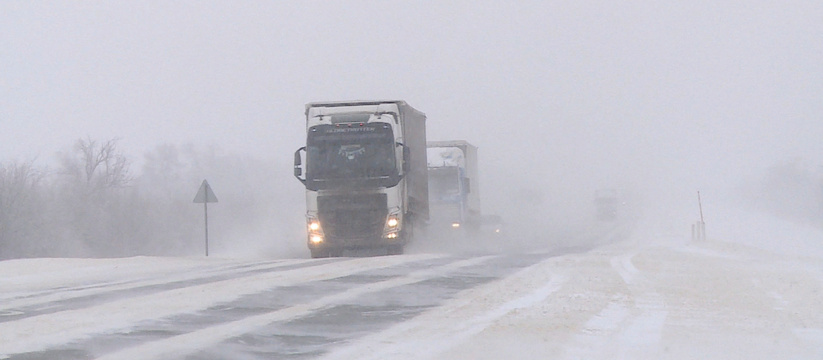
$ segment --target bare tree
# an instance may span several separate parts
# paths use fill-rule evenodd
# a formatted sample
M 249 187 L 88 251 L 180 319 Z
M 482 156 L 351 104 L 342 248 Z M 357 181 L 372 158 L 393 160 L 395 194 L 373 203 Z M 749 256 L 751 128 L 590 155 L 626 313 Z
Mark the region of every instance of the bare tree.
M 115 188 L 127 186 L 131 179 L 128 173 L 128 162 L 125 156 L 117 150 L 117 144 L 119 140 L 117 138 L 106 141 L 98 146 L 97 141 L 88 138 L 78 140 L 75 147 L 83 158 L 84 162 L 85 177 L 86 183 L 97 189 L 106 188 Z
M 133 181 L 129 173 L 129 163 L 126 157 L 118 148 L 118 138 L 100 142 L 87 137 L 78 139 L 68 151 L 63 153 L 60 159 L 59 177 L 55 189 L 54 216 L 52 220 L 60 230 L 61 242 L 71 249 L 82 249 L 86 255 L 95 256 L 120 255 L 120 250 L 125 248 L 126 238 L 122 233 L 128 233 L 124 219 L 131 217 L 130 194 L 134 189 L 128 186 Z
M 119 139 L 115 138 L 101 143 L 89 137 L 85 139 L 78 139 L 73 148 L 73 153 L 65 154 L 62 159 L 62 173 L 75 179 L 84 185 L 88 193 L 93 193 L 108 189 L 121 188 L 129 185 L 132 179 L 129 173 L 129 163 L 126 157 L 117 147 Z

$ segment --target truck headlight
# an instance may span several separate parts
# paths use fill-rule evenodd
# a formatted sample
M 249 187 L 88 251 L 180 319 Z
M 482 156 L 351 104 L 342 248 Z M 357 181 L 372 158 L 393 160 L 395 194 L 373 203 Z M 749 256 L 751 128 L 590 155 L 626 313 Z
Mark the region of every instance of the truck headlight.
M 386 224 L 388 228 L 394 228 L 398 226 L 399 224 L 399 219 L 396 217 L 393 216 L 389 218 Z
M 320 235 L 322 238 L 323 232 L 322 227 L 320 221 L 316 218 L 312 217 L 308 217 L 310 218 L 307 218 L 307 225 L 308 231 L 310 235 Z
M 462 225 L 458 222 L 455 222 L 451 224 L 452 228 L 458 228 Z
M 323 242 L 324 241 L 323 236 L 315 234 L 313 235 L 311 235 L 310 238 L 311 243 L 315 244 L 319 244 Z
M 391 239 L 395 239 L 399 237 L 399 234 L 401 223 L 400 215 L 397 213 L 391 213 L 388 217 L 385 224 L 383 234 L 384 238 Z
M 319 230 L 320 230 L 320 226 L 319 222 L 315 221 L 313 221 L 309 223 L 309 230 L 315 232 Z

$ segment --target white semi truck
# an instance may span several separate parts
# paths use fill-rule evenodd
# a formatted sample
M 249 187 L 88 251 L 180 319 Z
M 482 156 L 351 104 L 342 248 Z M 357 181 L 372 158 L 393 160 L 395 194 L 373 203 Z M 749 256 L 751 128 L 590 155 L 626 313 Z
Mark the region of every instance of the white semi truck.
M 465 141 L 459 140 L 428 142 L 427 147 L 429 186 L 429 199 L 431 210 L 431 226 L 442 231 L 465 232 L 477 231 L 481 225 L 481 214 L 477 156 L 477 147 Z
M 385 248 L 388 254 L 401 254 L 406 244 L 412 240 L 415 226 L 424 224 L 429 219 L 425 115 L 401 100 L 381 101 L 318 102 L 306 104 L 306 145 L 295 152 L 294 163 L 294 175 L 306 186 L 307 243 L 313 257 L 341 256 L 346 249 L 370 248 Z

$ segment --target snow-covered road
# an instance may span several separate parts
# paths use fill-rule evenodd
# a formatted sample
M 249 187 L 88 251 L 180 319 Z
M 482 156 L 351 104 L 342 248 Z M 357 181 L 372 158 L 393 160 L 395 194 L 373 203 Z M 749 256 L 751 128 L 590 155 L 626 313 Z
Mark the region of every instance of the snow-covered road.
M 0 261 L 0 359 L 234 359 L 239 358 L 412 359 L 507 359 L 511 358 L 622 359 L 823 359 L 823 260 L 819 234 L 800 238 L 782 230 L 780 241 L 763 241 L 747 234 L 724 234 L 744 237 L 734 241 L 712 238 L 699 242 L 644 233 L 589 249 L 559 249 L 525 254 L 453 255 L 430 253 L 362 258 L 261 260 L 208 258 L 37 259 Z
M 658 246 L 637 246 L 623 243 L 602 247 L 586 253 L 552 257 L 502 280 L 471 289 L 414 319 L 347 345 L 328 355 L 328 359 L 364 358 L 369 359 L 496 359 L 513 358 L 592 359 L 816 359 L 823 358 L 823 317 L 819 303 L 823 296 L 823 270 L 820 259 L 784 256 L 748 246 L 708 241 L 697 244 Z
M 222 259 L 180 259 L 141 257 L 122 259 L 42 259 L 6 261 L 0 264 L 3 292 L 0 313 L 0 354 L 10 358 L 110 359 L 233 358 L 246 356 L 310 358 L 329 351 L 339 344 L 401 322 L 438 305 L 463 290 L 498 279 L 551 255 L 544 254 L 492 256 L 455 256 L 432 254 L 313 260 L 304 259 L 261 261 Z

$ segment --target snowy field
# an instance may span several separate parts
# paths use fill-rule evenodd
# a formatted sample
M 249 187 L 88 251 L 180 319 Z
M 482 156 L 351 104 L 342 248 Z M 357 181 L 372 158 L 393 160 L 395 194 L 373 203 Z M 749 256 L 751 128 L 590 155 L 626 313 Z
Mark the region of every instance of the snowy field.
M 823 298 L 823 232 L 763 215 L 736 213 L 707 226 L 708 240 L 695 242 L 683 231 L 662 231 L 642 222 L 628 238 L 586 251 L 547 256 L 490 281 L 449 294 L 418 313 L 378 329 L 331 344 L 313 357 L 328 359 L 709 359 L 823 359 L 823 314 L 819 301 Z M 420 254 L 329 260 L 293 259 L 160 258 L 140 257 L 117 259 L 29 259 L 0 261 L 0 358 L 21 359 L 44 358 L 46 351 L 114 333 L 128 339 L 131 330 L 149 322 L 170 324 L 185 314 L 195 314 L 279 287 L 321 282 L 383 269 L 396 269 L 392 278 L 385 272 L 374 282 L 347 288 L 340 293 L 318 295 L 260 315 L 239 315 L 190 329 L 176 329 L 173 336 L 155 336 L 88 351 L 99 359 L 241 358 L 233 355 L 203 356 L 204 349 L 219 348 L 223 342 L 274 323 L 291 321 L 346 302 L 426 280 L 448 278 L 454 272 L 488 265 L 496 256 L 473 256 L 451 260 L 446 254 Z M 404 273 L 404 266 L 428 262 L 435 265 Z M 407 306 L 425 294 L 411 294 Z

